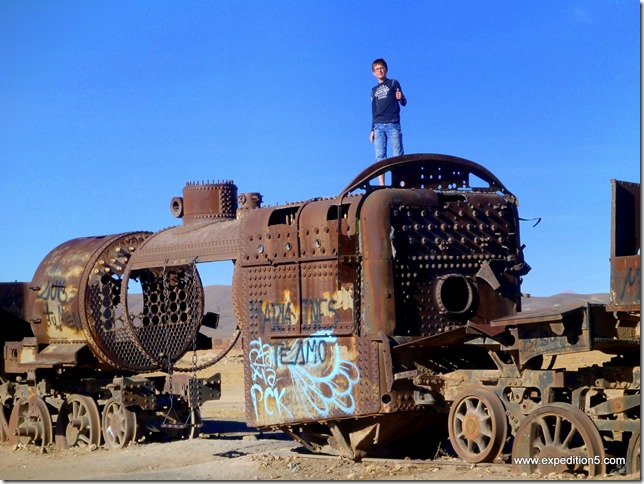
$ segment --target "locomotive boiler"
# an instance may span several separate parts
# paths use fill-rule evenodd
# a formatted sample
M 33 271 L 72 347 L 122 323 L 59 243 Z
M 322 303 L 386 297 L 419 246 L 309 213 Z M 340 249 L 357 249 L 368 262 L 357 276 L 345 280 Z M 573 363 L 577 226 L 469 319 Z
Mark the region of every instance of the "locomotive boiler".
M 370 167 L 349 184 L 338 197 L 252 211 L 242 223 L 240 255 L 235 271 L 234 296 L 240 315 L 246 360 L 246 391 L 248 420 L 254 426 L 279 428 L 313 451 L 329 450 L 352 458 L 388 452 L 422 434 L 429 446 L 432 434 L 438 437 L 447 408 L 443 395 L 415 382 L 426 375 L 462 368 L 494 368 L 486 349 L 463 346 L 467 333 L 478 327 L 488 328 L 492 320 L 515 314 L 521 307 L 520 280 L 530 270 L 522 255 L 516 199 L 492 173 L 477 164 L 450 156 L 416 156 L 397 158 Z M 386 174 L 387 186 L 381 186 L 375 181 Z
M 174 437 L 197 435 L 200 426 L 199 407 L 206 400 L 219 398 L 220 384 L 218 374 L 201 380 L 185 375 L 143 377 L 142 373 L 168 369 L 188 351 L 195 348 L 198 330 L 202 321 L 203 291 L 197 271 L 190 265 L 174 267 L 166 271 L 140 271 L 135 276 L 143 290 L 142 310 L 136 313 L 129 307 L 134 300 L 127 298 L 128 276 L 127 264 L 131 256 L 151 233 L 145 231 L 108 236 L 78 238 L 62 244 L 50 252 L 41 263 L 30 283 L 1 284 L 4 359 L 2 371 L 0 426 L 0 437 L 14 444 L 34 443 L 43 447 L 54 441 L 60 446 L 98 446 L 103 440 L 108 447 L 118 448 L 147 433 L 158 432 Z

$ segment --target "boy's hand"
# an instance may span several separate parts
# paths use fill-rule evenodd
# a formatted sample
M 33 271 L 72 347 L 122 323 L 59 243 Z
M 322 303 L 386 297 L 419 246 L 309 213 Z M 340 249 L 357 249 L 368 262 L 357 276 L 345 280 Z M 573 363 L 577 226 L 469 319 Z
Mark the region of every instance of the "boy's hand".
M 372 130 L 370 133 L 370 142 L 374 142 L 375 140 L 375 132 Z
M 396 98 L 397 100 L 401 100 L 403 97 L 402 93 L 399 87 L 396 91 Z

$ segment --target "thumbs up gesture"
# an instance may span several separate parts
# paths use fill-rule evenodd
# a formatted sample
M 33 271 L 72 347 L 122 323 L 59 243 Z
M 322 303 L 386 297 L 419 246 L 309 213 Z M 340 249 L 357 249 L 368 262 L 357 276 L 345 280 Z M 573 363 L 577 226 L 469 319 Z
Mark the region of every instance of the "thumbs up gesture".
M 396 98 L 397 100 L 401 100 L 403 96 L 401 91 L 400 88 L 397 88 L 396 93 Z

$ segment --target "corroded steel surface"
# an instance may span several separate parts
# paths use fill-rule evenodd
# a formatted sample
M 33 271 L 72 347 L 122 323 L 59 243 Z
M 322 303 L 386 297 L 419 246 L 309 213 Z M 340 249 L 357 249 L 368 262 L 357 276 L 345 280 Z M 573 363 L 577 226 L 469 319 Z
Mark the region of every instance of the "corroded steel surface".
M 234 260 L 238 254 L 239 236 L 239 220 L 222 220 L 213 222 L 205 222 L 198 224 L 185 225 L 169 228 L 156 233 L 147 240 L 132 258 L 130 268 L 135 269 L 154 267 L 163 267 L 163 265 L 185 265 L 194 262 L 208 262 L 226 260 Z
M 176 197 L 171 200 L 171 212 L 176 216 L 183 219 L 183 223 L 188 224 L 206 220 L 219 219 L 228 219 L 235 218 L 237 207 L 237 188 L 232 181 L 224 181 L 226 182 L 187 183 L 183 190 L 183 198 Z
M 31 283 L 0 284 L 0 315 L 3 324 L 4 370 L 0 404 L 14 404 L 10 422 L 0 419 L 0 440 L 19 437 L 44 446 L 53 438 L 51 423 L 56 421 L 56 435 L 74 434 L 77 419 L 69 418 L 69 401 L 83 406 L 92 416 L 80 429 L 94 443 L 100 431 L 97 414 L 101 408 L 103 437 L 109 447 L 122 447 L 135 439 L 137 428 L 166 429 L 174 436 L 195 437 L 201 425 L 198 406 L 221 395 L 219 374 L 197 381 L 197 332 L 217 315 L 204 314 L 204 292 L 196 265 L 213 261 L 234 262 L 232 296 L 244 357 L 246 421 L 257 428 L 281 429 L 313 452 L 331 452 L 349 458 L 441 447 L 448 438 L 459 456 L 468 462 L 488 462 L 503 454 L 506 438 L 515 439 L 513 457 L 565 457 L 564 452 L 628 454 L 627 471 L 633 472 L 639 459 L 640 387 L 640 335 L 639 184 L 613 181 L 610 305 L 587 301 L 521 312 L 521 282 L 530 269 L 523 257 L 516 197 L 487 169 L 470 161 L 446 155 L 422 154 L 394 157 L 367 167 L 336 196 L 264 208 L 259 192 L 239 194 L 232 181 L 187 183 L 182 196 L 171 199 L 170 210 L 183 223 L 154 233 L 141 232 L 75 239 L 56 248 L 42 261 Z M 557 356 L 598 350 L 613 357 L 603 365 L 570 370 L 554 366 Z M 604 467 L 574 467 L 557 469 L 600 475 Z M 192 367 L 180 368 L 174 363 L 192 348 Z M 573 426 L 576 440 L 571 444 L 560 431 Z M 167 369 L 164 377 L 136 374 Z M 548 449 L 541 440 L 556 441 L 558 449 Z
M 610 303 L 608 309 L 618 311 L 639 311 L 641 300 L 641 262 L 640 251 L 641 247 L 640 230 L 640 184 L 615 180 L 611 180 L 612 190 L 611 233 L 611 258 Z
M 520 276 L 530 270 L 523 260 L 519 242 L 516 200 L 491 173 L 476 164 L 453 157 L 418 155 L 392 159 L 361 174 L 339 197 L 254 210 L 244 217 L 240 226 L 240 254 L 235 271 L 234 296 L 242 329 L 246 359 L 246 394 L 248 422 L 255 426 L 274 426 L 332 418 L 422 410 L 414 400 L 414 389 L 403 382 L 412 372 L 400 371 L 413 361 L 421 365 L 429 362 L 422 343 L 405 352 L 392 352 L 390 347 L 454 331 L 471 321 L 487 325 L 494 318 L 514 314 L 520 305 Z M 370 184 L 383 171 L 390 172 L 393 186 L 381 187 Z M 462 342 L 465 333 L 460 333 L 452 342 Z M 470 186 L 470 178 L 475 178 L 477 186 Z
M 166 271 L 141 270 L 132 274 L 127 267 L 130 257 L 149 235 L 146 231 L 102 237 L 92 237 L 75 239 L 57 247 L 43 261 L 37 270 L 31 283 L 26 308 L 26 317 L 39 344 L 52 345 L 50 350 L 40 352 L 32 363 L 53 364 L 56 344 L 86 344 L 101 363 L 113 368 L 129 371 L 153 370 L 162 367 L 162 361 L 179 359 L 191 344 L 201 319 L 203 300 L 201 285 L 198 275 L 191 266 L 176 266 Z M 144 295 L 143 311 L 140 315 L 128 311 L 128 282 L 135 279 L 140 282 Z M 65 350 L 61 348 L 60 363 L 69 364 Z
M 621 311 L 639 311 L 641 300 L 641 255 L 633 255 L 629 256 L 615 257 L 611 258 L 611 302 L 609 309 Z

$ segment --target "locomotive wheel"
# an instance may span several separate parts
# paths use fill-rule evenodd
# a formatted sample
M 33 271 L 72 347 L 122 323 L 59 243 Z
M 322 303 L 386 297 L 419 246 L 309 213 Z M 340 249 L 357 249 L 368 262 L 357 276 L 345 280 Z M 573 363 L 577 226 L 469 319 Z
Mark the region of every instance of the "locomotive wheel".
M 129 410 L 115 399 L 112 398 L 107 401 L 103 410 L 102 419 L 102 426 L 103 436 L 106 446 L 111 449 L 119 449 L 124 447 L 130 443 L 136 436 L 136 416 L 135 412 Z
M 56 441 L 59 446 L 64 448 L 76 446 L 81 447 L 94 445 L 99 447 L 101 438 L 101 429 L 100 414 L 97 406 L 94 400 L 89 396 L 73 394 L 68 397 L 59 414 L 56 427 Z
M 448 429 L 451 443 L 458 456 L 469 463 L 492 462 L 497 458 L 504 445 L 507 434 L 507 420 L 504 407 L 499 397 L 489 389 L 480 387 L 464 391 L 455 399 L 450 411 L 448 421 Z
M 164 433 L 172 440 L 189 439 L 197 438 L 200 434 L 202 423 L 199 408 L 189 409 L 187 406 L 180 411 L 163 415 L 165 422 L 161 426 Z
M 631 435 L 627 452 L 626 471 L 628 475 L 638 473 L 640 472 L 641 460 L 641 451 L 640 442 L 641 444 L 640 436 L 641 434 L 639 430 Z
M 515 471 L 521 472 L 546 474 L 579 473 L 585 474 L 589 477 L 599 476 L 605 473 L 605 453 L 602 439 L 592 419 L 581 410 L 567 403 L 553 403 L 539 408 L 527 416 L 519 426 L 516 433 L 512 450 L 512 458 Z M 531 461 L 526 461 L 525 458 L 535 458 Z
M 34 414 L 29 414 L 29 399 L 18 399 L 15 403 L 10 416 L 9 425 L 9 442 L 13 445 L 21 444 L 26 445 L 32 444 L 44 447 L 52 442 L 53 430 L 51 415 L 44 400 L 39 397 L 35 397 Z
M 190 414 L 190 422 L 191 426 L 187 434 L 187 439 L 193 439 L 198 438 L 201 432 L 202 421 L 199 408 L 193 408 Z
M 7 442 L 10 440 L 10 436 L 8 422 L 6 418 L 5 409 L 5 405 L 0 405 L 0 442 Z

